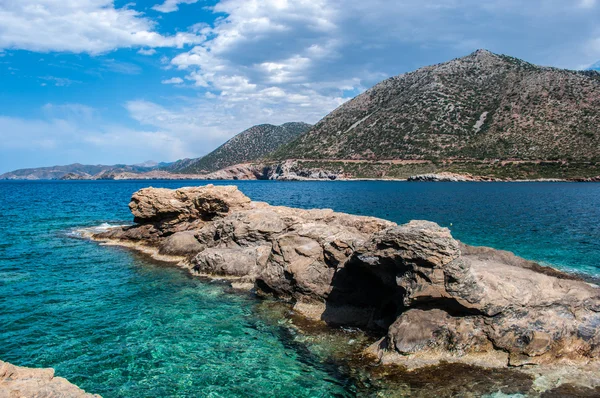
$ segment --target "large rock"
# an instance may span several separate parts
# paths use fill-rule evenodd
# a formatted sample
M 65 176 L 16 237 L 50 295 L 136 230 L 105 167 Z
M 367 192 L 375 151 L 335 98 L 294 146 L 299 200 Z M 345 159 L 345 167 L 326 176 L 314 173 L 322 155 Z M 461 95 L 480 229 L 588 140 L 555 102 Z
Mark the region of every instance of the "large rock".
M 449 230 L 427 221 L 415 221 L 402 225 L 375 218 L 349 215 L 328 210 L 303 210 L 252 202 L 235 187 L 210 186 L 172 190 L 147 188 L 135 193 L 130 206 L 138 224 L 96 235 L 99 240 L 138 242 L 158 248 L 161 253 L 188 257 L 182 265 L 199 274 L 238 279 L 240 284 L 293 302 L 298 311 L 333 325 L 353 325 L 371 329 L 383 337 L 367 351 L 386 361 L 409 366 L 434 364 L 440 361 L 456 361 L 495 366 L 541 365 L 560 362 L 584 364 L 597 361 L 600 354 L 600 289 L 574 277 L 494 249 L 469 247 L 453 239 Z
M 250 199 L 233 186 L 214 187 L 212 184 L 204 187 L 191 187 L 174 190 L 159 188 L 148 188 L 140 190 L 133 195 L 129 206 L 135 221 L 139 223 L 159 221 L 179 222 L 199 219 L 209 220 L 217 216 L 226 214 L 234 210 L 242 208 L 249 203 Z
M 58 398 L 63 397 L 67 398 L 88 397 L 93 397 L 100 398 L 100 395 L 89 394 L 61 377 L 55 377 L 54 370 L 50 368 L 42 369 L 20 367 L 1 361 L 0 362 L 0 398 L 16 398 L 37 397 L 41 398 L 48 397 Z

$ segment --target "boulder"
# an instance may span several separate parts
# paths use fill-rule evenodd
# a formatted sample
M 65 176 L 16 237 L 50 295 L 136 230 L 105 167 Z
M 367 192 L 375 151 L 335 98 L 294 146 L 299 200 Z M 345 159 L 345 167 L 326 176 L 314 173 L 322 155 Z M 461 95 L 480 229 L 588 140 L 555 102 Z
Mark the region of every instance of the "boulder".
M 250 203 L 250 199 L 243 194 L 234 186 L 222 186 L 217 188 L 212 185 L 201 187 L 190 187 L 174 190 L 158 188 L 148 188 L 140 190 L 133 195 L 129 206 L 134 217 L 134 221 L 139 223 L 156 222 L 182 222 L 199 219 L 204 220 L 210 220 L 216 216 L 226 214 L 234 210 L 239 209 Z

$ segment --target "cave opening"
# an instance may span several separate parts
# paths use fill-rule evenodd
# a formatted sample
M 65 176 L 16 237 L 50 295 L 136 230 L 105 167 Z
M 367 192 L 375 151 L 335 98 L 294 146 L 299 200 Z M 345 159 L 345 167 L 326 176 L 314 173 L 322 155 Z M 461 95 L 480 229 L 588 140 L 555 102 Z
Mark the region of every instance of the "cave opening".
M 359 257 L 353 257 L 343 267 L 338 269 L 332 281 L 332 290 L 326 303 L 326 310 L 323 317 L 323 321 L 340 318 L 334 316 L 333 311 L 350 313 L 356 318 L 348 319 L 349 323 L 359 326 L 376 334 L 382 335 L 404 310 L 403 299 L 406 291 L 397 285 L 396 277 L 406 272 L 406 267 L 402 264 L 387 258 L 369 259 L 368 263 Z

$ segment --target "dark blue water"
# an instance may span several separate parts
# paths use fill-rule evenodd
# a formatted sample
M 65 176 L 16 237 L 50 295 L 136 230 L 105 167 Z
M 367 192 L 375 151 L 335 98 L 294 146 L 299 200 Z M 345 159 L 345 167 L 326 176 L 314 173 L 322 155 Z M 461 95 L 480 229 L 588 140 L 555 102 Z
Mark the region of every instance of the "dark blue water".
M 293 344 L 286 329 L 264 317 L 255 298 L 229 291 L 223 285 L 192 279 L 179 270 L 153 263 L 128 251 L 72 238 L 73 229 L 105 223 L 120 224 L 131 221 L 127 205 L 132 192 L 149 185 L 174 188 L 203 182 L 125 182 L 0 182 L 0 359 L 21 365 L 50 367 L 88 391 L 111 397 L 204 396 L 218 397 L 247 396 L 310 397 L 355 396 L 357 387 L 322 356 Z M 235 182 L 250 198 L 275 204 L 307 208 L 327 207 L 350 213 L 377 216 L 401 223 L 413 219 L 430 219 L 450 228 L 455 237 L 467 243 L 511 250 L 524 257 L 571 271 L 600 276 L 600 184 L 552 183 L 438 183 L 374 182 L 252 182 Z

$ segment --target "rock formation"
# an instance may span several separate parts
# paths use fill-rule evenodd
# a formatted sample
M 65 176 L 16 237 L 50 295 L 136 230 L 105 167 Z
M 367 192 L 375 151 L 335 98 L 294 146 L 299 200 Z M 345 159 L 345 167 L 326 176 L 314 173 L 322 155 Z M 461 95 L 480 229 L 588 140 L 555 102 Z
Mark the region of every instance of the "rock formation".
M 427 221 L 415 221 L 402 225 L 376 218 L 344 214 L 325 209 L 306 210 L 272 206 L 250 200 L 234 186 L 206 186 L 174 190 L 147 188 L 134 193 L 130 206 L 136 224 L 94 235 L 94 239 L 136 247 L 163 256 L 171 256 L 195 274 L 232 279 L 235 286 L 246 287 L 292 302 L 297 311 L 332 325 L 350 325 L 372 330 L 383 337 L 365 351 L 385 362 L 415 367 L 447 361 L 498 367 L 506 366 L 595 364 L 600 354 L 600 288 L 577 278 L 517 257 L 507 252 L 467 246 L 453 239 L 449 230 Z
M 100 398 L 100 395 L 89 394 L 84 391 L 63 378 L 54 376 L 54 370 L 50 368 L 40 369 L 21 367 L 15 366 L 6 362 L 0 361 L 0 398 L 50 397 L 67 397 L 71 398 L 86 397 L 93 397 Z
M 479 181 L 483 181 L 483 179 L 478 177 L 474 177 L 470 175 L 463 175 L 451 173 L 434 173 L 430 174 L 423 174 L 411 176 L 406 180 L 416 182 L 420 181 L 431 182 L 456 182 Z

